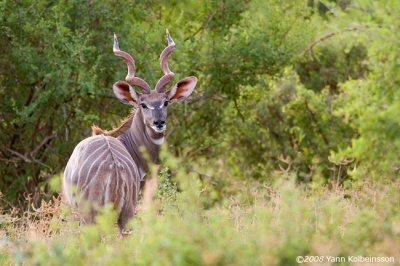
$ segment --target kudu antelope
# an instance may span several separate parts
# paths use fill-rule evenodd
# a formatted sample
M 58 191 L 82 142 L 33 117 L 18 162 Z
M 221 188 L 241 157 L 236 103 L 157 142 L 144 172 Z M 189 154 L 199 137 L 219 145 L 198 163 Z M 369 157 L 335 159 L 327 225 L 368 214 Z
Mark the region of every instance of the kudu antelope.
M 163 75 L 157 83 L 154 90 L 142 79 L 135 76 L 135 62 L 132 56 L 126 52 L 120 50 L 116 35 L 114 35 L 113 51 L 115 55 L 124 59 L 127 63 L 128 73 L 124 81 L 117 81 L 113 86 L 113 90 L 117 98 L 124 103 L 137 108 L 135 112 L 122 122 L 121 126 L 110 131 L 104 131 L 97 127 L 92 127 L 93 135 L 79 143 L 75 148 L 66 166 L 63 177 L 63 193 L 67 203 L 77 208 L 81 215 L 81 223 L 93 223 L 96 215 L 96 206 L 102 206 L 106 204 L 113 204 L 118 214 L 118 225 L 122 233 L 128 220 L 134 216 L 141 182 L 148 171 L 148 166 L 144 156 L 141 152 L 142 146 L 154 163 L 159 155 L 160 146 L 163 142 L 166 128 L 167 106 L 172 103 L 185 100 L 193 91 L 197 82 L 197 78 L 192 76 L 182 79 L 169 89 L 165 90 L 166 85 L 173 79 L 174 73 L 168 68 L 168 57 L 175 48 L 175 44 L 167 31 L 168 46 L 163 50 L 160 56 L 160 63 Z M 136 86 L 141 89 L 141 94 L 132 87 Z M 88 210 L 84 210 L 84 206 L 89 206 Z

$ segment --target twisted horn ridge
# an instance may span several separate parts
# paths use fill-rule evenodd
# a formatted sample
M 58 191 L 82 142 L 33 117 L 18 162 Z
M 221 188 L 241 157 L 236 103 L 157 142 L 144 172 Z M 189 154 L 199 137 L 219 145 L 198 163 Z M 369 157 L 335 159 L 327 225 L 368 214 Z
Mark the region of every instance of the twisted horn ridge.
M 164 92 L 164 87 L 172 80 L 175 74 L 169 69 L 168 64 L 168 58 L 169 56 L 175 48 L 175 44 L 170 35 L 167 29 L 166 31 L 166 37 L 168 42 L 168 46 L 163 50 L 160 56 L 160 63 L 161 69 L 164 74 L 159 80 L 156 85 L 155 90 L 160 93 Z
M 128 69 L 128 73 L 125 79 L 129 84 L 134 85 L 135 85 L 141 88 L 142 92 L 145 93 L 149 94 L 151 89 L 147 82 L 142 79 L 135 77 L 135 61 L 131 55 L 124 51 L 121 51 L 118 44 L 118 40 L 116 34 L 114 34 L 114 40 L 113 51 L 115 55 L 122 58 L 126 61 Z

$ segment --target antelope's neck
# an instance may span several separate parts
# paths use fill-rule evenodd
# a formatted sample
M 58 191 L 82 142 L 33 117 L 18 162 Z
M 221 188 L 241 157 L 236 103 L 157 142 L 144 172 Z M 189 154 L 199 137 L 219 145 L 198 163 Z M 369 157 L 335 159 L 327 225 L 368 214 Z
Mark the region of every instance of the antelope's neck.
M 141 109 L 139 108 L 136 112 L 133 119 L 131 127 L 123 134 L 118 137 L 124 145 L 132 157 L 134 161 L 138 166 L 141 179 L 141 181 L 148 171 L 148 165 L 146 159 L 148 155 L 152 163 L 156 163 L 158 159 L 161 144 L 162 144 L 165 136 L 161 133 L 155 133 L 152 129 L 145 125 Z

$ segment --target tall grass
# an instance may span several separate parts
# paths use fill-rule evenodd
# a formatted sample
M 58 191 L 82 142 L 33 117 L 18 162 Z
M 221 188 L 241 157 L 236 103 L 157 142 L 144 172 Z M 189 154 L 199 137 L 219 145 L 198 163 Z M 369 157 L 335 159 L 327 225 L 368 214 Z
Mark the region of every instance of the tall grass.
M 3 215 L 1 219 L 1 264 L 21 263 L 25 265 L 297 265 L 296 256 L 381 256 L 394 257 L 395 261 L 400 262 L 400 216 L 399 211 L 400 197 L 399 193 L 400 183 L 391 181 L 387 184 L 375 184 L 364 182 L 351 189 L 343 189 L 339 187 L 315 186 L 307 187 L 297 184 L 288 178 L 269 185 L 255 182 L 237 187 L 237 192 L 206 209 L 203 204 L 206 193 L 197 176 L 183 171 L 175 171 L 176 179 L 179 184 L 179 192 L 164 171 L 159 186 L 153 178 L 145 193 L 139 210 L 131 225 L 133 231 L 130 236 L 123 238 L 119 236 L 115 222 L 115 212 L 109 207 L 104 208 L 98 217 L 96 225 L 84 226 L 80 227 L 76 216 L 62 204 L 59 198 L 55 198 L 50 202 L 43 202 L 40 209 L 32 210 L 21 215 Z M 349 261 L 336 265 L 351 265 Z M 325 265 L 331 265 L 325 258 Z

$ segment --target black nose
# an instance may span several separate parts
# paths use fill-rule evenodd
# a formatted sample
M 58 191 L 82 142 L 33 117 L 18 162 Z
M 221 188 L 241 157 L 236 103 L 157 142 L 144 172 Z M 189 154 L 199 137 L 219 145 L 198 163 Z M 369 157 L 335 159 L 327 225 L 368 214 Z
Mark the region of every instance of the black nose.
M 157 120 L 159 121 L 154 121 L 154 123 L 153 123 L 156 127 L 161 128 L 165 125 L 165 120 Z

